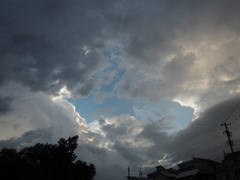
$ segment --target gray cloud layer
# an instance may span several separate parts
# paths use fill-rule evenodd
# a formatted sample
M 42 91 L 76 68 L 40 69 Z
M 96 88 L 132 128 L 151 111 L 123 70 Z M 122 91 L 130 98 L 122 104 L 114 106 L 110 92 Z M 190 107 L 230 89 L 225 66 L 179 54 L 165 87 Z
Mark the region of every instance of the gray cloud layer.
M 125 172 L 127 166 L 156 165 L 161 162 L 165 164 L 187 159 L 192 155 L 198 155 L 206 148 L 224 143 L 226 138 L 220 125 L 235 106 L 239 100 L 240 85 L 240 50 L 239 35 L 240 29 L 239 16 L 240 2 L 219 0 L 218 2 L 205 0 L 201 1 L 174 1 L 160 0 L 142 1 L 137 0 L 129 1 L 124 0 L 118 1 L 108 0 L 94 1 L 72 0 L 68 2 L 61 0 L 43 0 L 38 2 L 29 0 L 0 0 L 0 134 L 1 138 L 0 146 L 20 147 L 47 140 L 53 142 L 60 138 L 80 134 L 78 155 L 84 160 L 96 164 L 98 172 L 97 179 L 109 179 L 117 174 L 122 177 Z M 124 115 L 104 118 L 95 121 L 90 125 L 76 112 L 74 106 L 62 97 L 57 96 L 62 88 L 66 87 L 62 95 L 78 98 L 94 93 L 96 99 L 101 103 L 113 94 L 119 97 L 148 100 L 158 102 L 163 98 L 169 98 L 179 102 L 184 105 L 193 107 L 199 114 L 197 120 L 191 122 L 187 128 L 173 135 L 166 134 L 170 125 L 167 119 L 162 119 L 153 123 L 145 123 L 129 115 Z M 115 79 L 113 91 L 104 93 L 100 91 L 102 85 L 107 85 Z M 234 137 L 238 137 L 239 120 L 229 127 L 233 133 Z M 238 110 L 231 120 L 236 118 L 240 114 Z M 116 78 L 120 70 L 124 70 L 120 77 Z M 106 170 L 111 167 L 111 173 L 106 174 Z
M 88 95 L 90 91 L 96 88 L 96 81 L 91 77 L 104 67 L 105 63 L 101 56 L 99 50 L 104 44 L 101 31 L 103 24 L 96 24 L 95 15 L 88 9 L 83 8 L 84 4 L 80 1 L 74 1 L 66 5 L 63 1 L 43 1 L 35 3 L 27 0 L 22 2 L 14 1 L 1 1 L 1 42 L 0 47 L 1 51 L 0 55 L 2 60 L 1 65 L 1 84 L 10 80 L 19 82 L 35 91 L 41 90 L 47 92 L 53 93 L 59 90 L 62 86 L 66 85 L 71 90 L 79 85 L 78 93 L 83 96 Z M 87 47 L 90 47 L 90 53 L 85 53 Z M 94 18 L 94 24 L 90 21 Z
M 118 174 L 120 179 L 125 175 L 127 166 L 137 169 L 141 166 L 148 167 L 164 164 L 167 168 L 171 164 L 189 159 L 193 156 L 197 157 L 210 158 L 220 161 L 223 157 L 223 150 L 230 152 L 229 147 L 224 147 L 227 137 L 222 133 L 224 129 L 220 124 L 224 122 L 240 100 L 240 97 L 219 103 L 207 110 L 196 120 L 190 123 L 188 127 L 174 134 L 170 135 L 165 132 L 169 127 L 169 123 L 166 119 L 162 119 L 153 123 L 145 123 L 129 115 L 116 116 L 98 120 L 102 134 L 91 132 L 83 121 L 79 128 L 77 123 L 64 122 L 60 119 L 55 119 L 61 123 L 51 122 L 55 124 L 53 125 L 46 121 L 35 122 L 33 119 L 27 123 L 33 126 L 20 135 L 0 141 L 0 147 L 22 147 L 34 144 L 40 142 L 56 142 L 61 137 L 67 137 L 76 133 L 80 135 L 79 146 L 77 152 L 79 158 L 95 164 L 98 171 L 97 179 L 102 179 L 112 177 Z M 233 134 L 233 141 L 237 140 L 240 135 L 238 129 L 240 128 L 239 119 L 240 107 L 237 107 L 235 111 L 227 121 L 227 123 L 234 122 L 228 128 Z M 55 103 L 51 103 L 51 110 L 55 111 L 59 108 Z M 38 110 L 43 108 L 41 103 L 47 103 L 44 101 L 38 101 Z M 64 114 L 73 116 L 74 111 L 64 112 Z M 20 124 L 15 131 L 21 131 L 21 122 L 17 122 Z M 51 115 L 50 111 L 44 115 Z M 71 111 L 71 105 L 67 108 Z M 240 148 L 236 144 L 235 149 Z M 19 111 L 20 106 L 15 109 Z M 14 111 L 12 115 L 9 117 L 14 117 Z M 63 115 L 59 112 L 59 117 Z M 4 133 L 2 128 L 0 133 Z M 236 118 L 238 121 L 233 122 Z M 66 126 L 62 127 L 63 123 Z
M 144 96 L 154 100 L 153 94 L 158 94 L 155 89 L 161 87 L 161 96 L 175 96 L 190 86 L 195 90 L 195 83 L 200 81 L 200 78 L 211 78 L 218 84 L 234 91 L 236 87 L 225 83 L 238 82 L 239 74 L 234 68 L 239 68 L 238 51 L 239 44 L 236 40 L 238 33 L 239 25 L 237 20 L 239 3 L 220 1 L 216 3 L 207 1 L 195 2 L 190 1 L 180 2 L 156 1 L 147 2 L 141 1 L 126 2 L 104 1 L 99 2 L 91 1 L 73 1 L 67 4 L 62 1 L 53 1 L 47 0 L 39 2 L 25 1 L 20 2 L 12 0 L 13 1 L 1 1 L 1 60 L 1 83 L 11 80 L 18 81 L 34 90 L 41 90 L 52 93 L 58 91 L 60 87 L 66 85 L 72 92 L 75 87 L 79 88 L 75 91 L 84 97 L 99 86 L 97 82 L 92 78 L 94 74 L 101 72 L 107 65 L 101 54 L 107 42 L 121 38 L 125 38 L 126 43 L 118 46 L 123 46 L 124 51 L 122 53 L 126 58 L 125 63 L 130 69 L 134 68 L 140 73 L 144 72 L 147 80 L 151 78 L 157 78 L 153 87 L 154 93 L 146 94 L 145 90 L 151 83 L 139 80 L 137 86 L 126 89 L 124 84 L 116 86 L 126 92 L 132 92 L 132 96 Z M 201 68 L 201 72 L 194 72 L 194 67 Z M 223 81 L 224 77 L 228 77 L 228 82 Z M 228 64 L 229 58 L 234 67 Z M 142 89 L 136 95 L 137 89 Z M 133 81 L 126 76 L 131 83 Z M 220 53 L 215 56 L 213 53 Z

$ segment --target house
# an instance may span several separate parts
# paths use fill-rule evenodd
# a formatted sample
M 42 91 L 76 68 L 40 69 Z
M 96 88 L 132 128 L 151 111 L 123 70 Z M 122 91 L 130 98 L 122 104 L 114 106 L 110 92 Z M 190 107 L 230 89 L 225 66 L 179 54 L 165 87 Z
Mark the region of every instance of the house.
M 147 175 L 149 179 L 154 180 L 173 180 L 176 176 L 177 175 L 173 173 L 177 171 L 173 171 L 175 170 L 173 169 L 172 168 L 168 170 L 166 169 L 162 166 L 157 166 L 155 171 L 151 173 L 150 173 Z
M 206 180 L 204 179 L 211 180 L 216 180 L 216 176 L 219 169 L 221 169 L 222 165 L 219 163 L 208 159 L 196 158 L 192 158 L 192 160 L 179 164 L 179 172 L 175 179 L 180 180 Z
M 220 169 L 219 170 L 217 174 L 217 179 L 220 180 L 229 180 L 227 179 L 236 180 L 240 180 L 240 151 L 237 151 L 237 152 L 226 154 L 224 160 L 222 161 L 223 167 Z
M 146 177 L 139 177 L 131 176 L 127 176 L 127 180 L 150 180 Z

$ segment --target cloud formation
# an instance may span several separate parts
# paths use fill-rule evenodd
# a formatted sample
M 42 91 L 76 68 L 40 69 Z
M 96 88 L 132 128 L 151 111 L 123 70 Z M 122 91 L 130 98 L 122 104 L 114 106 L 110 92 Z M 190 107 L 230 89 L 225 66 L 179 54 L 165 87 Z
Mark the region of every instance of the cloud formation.
M 182 130 L 174 134 L 169 135 L 165 132 L 169 127 L 168 121 L 162 119 L 153 123 L 149 122 L 145 123 L 129 115 L 116 116 L 98 120 L 99 128 L 100 131 L 94 133 L 87 128 L 80 132 L 78 126 L 78 132 L 72 132 L 80 135 L 78 150 L 77 151 L 78 157 L 86 161 L 94 163 L 97 167 L 98 173 L 97 179 L 101 179 L 113 176 L 118 173 L 121 178 L 124 174 L 127 167 L 130 166 L 135 170 L 141 166 L 146 167 L 158 166 L 160 163 L 168 167 L 172 164 L 190 159 L 192 156 L 205 158 L 207 157 L 216 160 L 221 160 L 223 157 L 223 150 L 230 152 L 229 147 L 224 147 L 224 143 L 227 141 L 227 137 L 222 133 L 225 129 L 220 125 L 227 119 L 231 111 L 240 100 L 239 97 L 222 102 L 209 109 L 200 115 L 199 119 L 189 124 L 188 128 Z M 71 132 L 66 127 L 60 131 L 56 122 L 55 125 L 43 128 L 39 128 L 27 131 L 18 137 L 2 140 L 0 142 L 0 147 L 22 147 L 39 142 L 57 141 L 60 136 L 64 132 Z M 230 116 L 232 117 L 226 121 L 233 124 L 229 126 L 230 131 L 233 132 L 233 139 L 235 143 L 239 136 L 239 106 L 235 113 Z M 106 168 L 112 170 L 106 174 Z M 218 149 L 213 151 L 211 149 L 218 147 Z M 67 115 L 72 115 L 72 112 L 68 112 Z M 52 104 L 53 109 L 57 105 Z M 235 149 L 240 148 L 236 144 Z M 66 134 L 65 137 L 72 134 Z M 69 128 L 72 130 L 75 128 Z M 60 123 L 65 125 L 65 123 Z
M 182 99 L 186 96 L 192 96 L 195 104 L 205 105 L 210 104 L 207 97 L 211 97 L 211 101 L 217 102 L 215 91 L 221 89 L 220 94 L 239 93 L 239 88 L 236 84 L 239 80 L 239 52 L 238 54 L 239 44 L 237 39 L 239 26 L 237 22 L 238 12 L 236 8 L 240 5 L 236 1 L 234 7 L 232 3 L 221 1 L 217 4 L 205 1 L 200 3 L 187 1 L 188 3 L 178 2 L 156 1 L 148 2 L 140 1 L 126 4 L 126 2 L 104 1 L 100 3 L 93 2 L 73 1 L 67 5 L 62 1 L 44 1 L 36 3 L 26 0 L 20 3 L 13 1 L 1 1 L 2 28 L 1 33 L 1 57 L 3 61 L 1 67 L 1 84 L 10 80 L 20 82 L 36 91 L 41 90 L 51 94 L 57 92 L 65 85 L 74 95 L 85 96 L 89 95 L 92 91 L 97 90 L 106 77 L 115 78 L 106 75 L 111 72 L 105 70 L 113 64 L 104 58 L 103 51 L 109 50 L 109 44 L 122 48 L 121 53 L 124 58 L 122 62 L 127 70 L 126 76 L 116 84 L 115 88 L 120 97 L 145 98 L 155 101 L 167 96 L 171 98 Z M 127 72 L 138 72 L 133 74 Z M 231 9 L 231 13 L 227 12 Z
M 225 99 L 232 95 L 232 97 L 239 93 L 239 87 L 237 82 L 239 78 L 239 50 L 238 32 L 239 24 L 236 20 L 238 12 L 235 8 L 239 6 L 239 3 L 234 4 L 234 8 L 227 2 L 221 1 L 217 4 L 211 2 L 203 1 L 199 3 L 187 1 L 187 3 L 179 2 L 173 2 L 159 1 L 147 6 L 139 6 L 135 9 L 130 5 L 127 9 L 129 13 L 125 18 L 123 22 L 127 22 L 131 20 L 131 25 L 122 27 L 118 26 L 122 31 L 129 35 L 125 61 L 128 65 L 130 71 L 134 72 L 134 74 L 128 74 L 117 84 L 116 88 L 122 97 L 144 97 L 150 100 L 157 100 L 167 96 L 180 102 L 182 101 L 189 106 L 195 106 L 197 111 L 204 110 L 204 107 L 209 107 L 215 103 Z M 187 102 L 188 97 L 193 102 Z M 232 13 L 228 13 L 231 8 Z
M 224 129 L 221 125 L 239 101 L 240 83 L 240 53 L 239 32 L 240 2 L 219 0 L 218 3 L 205 0 L 201 1 L 171 1 L 161 0 L 141 1 L 88 0 L 90 1 L 72 0 L 67 3 L 63 0 L 44 0 L 37 2 L 29 0 L 1 0 L 0 5 L 0 136 L 0 146 L 19 147 L 30 145 L 39 142 L 55 142 L 61 137 L 65 138 L 78 134 L 80 138 L 78 152 L 79 158 L 95 164 L 98 170 L 96 179 L 109 179 L 117 174 L 121 177 L 126 174 L 126 169 L 129 165 L 135 168 L 153 166 L 162 163 L 166 165 L 188 159 L 191 155 L 200 156 L 204 150 L 208 151 L 210 144 L 214 147 L 224 143 L 226 139 L 222 133 Z M 129 99 L 134 101 L 159 103 L 166 99 L 177 102 L 184 106 L 192 107 L 195 112 L 195 119 L 184 129 L 173 134 L 167 133 L 173 128 L 170 119 L 174 117 L 165 117 L 160 113 L 154 115 L 137 113 L 137 105 L 134 109 L 136 116 L 127 114 L 115 115 L 115 107 L 100 107 L 93 122 L 89 123 L 77 112 L 74 105 L 67 100 L 71 98 L 79 99 L 93 96 L 100 106 L 104 103 L 105 98 L 114 97 Z M 233 133 L 234 138 L 239 136 L 239 108 L 227 122 L 234 122 L 229 128 Z M 111 167 L 111 172 L 105 173 Z

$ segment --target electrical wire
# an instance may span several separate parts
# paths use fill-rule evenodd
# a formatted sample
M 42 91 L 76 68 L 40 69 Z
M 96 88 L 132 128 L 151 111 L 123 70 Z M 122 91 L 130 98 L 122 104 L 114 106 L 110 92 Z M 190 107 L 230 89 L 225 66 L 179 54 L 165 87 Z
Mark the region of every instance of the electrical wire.
M 210 153 L 211 153 L 224 149 L 224 148 L 223 144 L 219 144 L 221 145 L 214 146 L 210 148 L 204 150 L 197 153 L 196 155 L 200 155 L 205 154 L 203 155 Z
M 240 103 L 240 102 L 239 100 L 237 104 L 230 114 L 226 119 L 224 122 L 228 122 L 227 121 L 232 115 L 233 114 Z
M 232 124 L 238 120 L 240 119 L 240 113 L 239 116 L 233 120 L 230 124 Z

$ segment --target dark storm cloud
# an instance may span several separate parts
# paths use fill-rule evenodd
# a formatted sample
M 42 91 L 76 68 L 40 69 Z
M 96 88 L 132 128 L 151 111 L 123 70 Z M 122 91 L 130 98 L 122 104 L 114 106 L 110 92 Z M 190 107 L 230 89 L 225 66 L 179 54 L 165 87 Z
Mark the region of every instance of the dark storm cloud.
M 83 86 L 78 92 L 81 95 L 85 96 L 96 87 L 97 81 L 93 81 L 91 78 L 98 70 L 104 68 L 104 62 L 98 49 L 104 46 L 103 45 L 101 30 L 104 23 L 99 24 L 97 16 L 89 8 L 84 9 L 85 3 L 81 1 L 75 1 L 65 4 L 64 1 L 55 1 L 47 0 L 39 2 L 34 2 L 26 0 L 20 1 L 0 1 L 1 30 L 0 54 L 1 59 L 0 80 L 1 84 L 10 80 L 19 82 L 35 91 L 42 90 L 46 92 L 54 93 L 65 85 L 71 90 L 78 85 Z M 89 51 L 86 55 L 84 48 L 89 46 Z
M 158 165 L 167 153 L 167 161 L 174 162 L 187 159 L 212 145 L 218 145 L 226 141 L 226 135 L 222 134 L 223 129 L 220 125 L 235 106 L 239 98 L 231 99 L 218 104 L 219 101 L 239 94 L 239 62 L 240 2 L 220 0 L 218 2 L 205 0 L 201 1 L 176 1 L 158 0 L 146 1 L 136 0 L 130 1 L 122 0 L 118 1 L 110 0 L 73 0 L 69 1 L 61 0 L 43 0 L 39 1 L 25 0 L 0 0 L 0 90 L 4 89 L 6 96 L 0 96 L 0 114 L 9 113 L 9 116 L 1 116 L 1 137 L 0 146 L 14 147 L 51 139 L 53 135 L 55 140 L 61 136 L 68 136 L 73 133 L 77 132 L 81 134 L 81 146 L 78 152 L 81 159 L 97 164 L 97 179 L 114 179 L 117 172 L 122 171 L 121 178 L 129 164 L 139 165 L 144 164 Z M 165 120 L 146 124 L 128 115 L 123 115 L 100 120 L 95 125 L 100 134 L 90 133 L 86 122 L 75 110 L 74 106 L 65 100 L 53 101 L 49 94 L 53 95 L 64 86 L 76 96 L 86 96 L 96 89 L 111 82 L 120 69 L 105 72 L 106 68 L 112 67 L 108 65 L 107 59 L 103 54 L 108 44 L 121 47 L 121 61 L 113 64 L 118 66 L 126 72 L 115 83 L 114 93 L 119 97 L 141 98 L 145 100 L 158 101 L 162 98 L 172 98 L 184 95 L 186 101 L 196 96 L 197 101 L 192 103 L 185 102 L 189 106 L 195 105 L 200 102 L 203 108 L 217 104 L 200 115 L 196 121 L 190 123 L 187 128 L 173 135 L 167 134 L 168 126 Z M 233 132 L 234 139 L 239 137 L 239 119 L 228 128 Z M 100 103 L 113 92 L 103 94 L 93 92 Z M 9 83 L 14 85 L 6 89 Z M 237 118 L 235 114 L 230 121 Z M 10 113 L 13 104 L 15 108 Z M 48 130 L 49 126 L 56 128 Z
M 146 129 L 140 134 L 144 137 L 155 142 L 155 146 L 149 149 L 149 154 L 157 157 L 160 152 L 164 152 L 170 155 L 172 162 L 176 162 L 182 160 L 186 160 L 191 158 L 191 156 L 210 158 L 216 159 L 217 156 L 223 159 L 223 150 L 230 153 L 230 147 L 223 147 L 227 140 L 227 136 L 222 132 L 226 130 L 222 125 L 231 113 L 232 115 L 227 121 L 227 123 L 232 123 L 228 128 L 233 134 L 232 140 L 239 139 L 240 134 L 238 128 L 239 130 L 240 124 L 239 118 L 240 112 L 240 107 L 236 108 L 235 112 L 232 113 L 237 104 L 240 102 L 240 97 L 236 97 L 225 101 L 221 102 L 210 108 L 200 115 L 198 119 L 190 123 L 186 129 L 180 131 L 174 135 L 168 136 L 156 131 L 155 132 L 153 127 L 151 132 Z M 215 149 L 215 153 L 211 154 L 212 152 L 211 148 L 216 147 L 217 145 L 220 149 Z M 146 130 L 147 134 L 145 132 Z
M 149 123 L 145 125 L 142 131 L 138 136 L 137 139 L 148 139 L 146 140 L 152 143 L 152 145 L 145 149 L 145 155 L 148 157 L 146 158 L 148 161 L 153 160 L 157 161 L 163 158 L 164 156 L 168 151 L 167 147 L 170 142 L 171 142 L 171 138 L 166 132 L 167 129 L 171 129 L 171 128 L 168 123 L 167 125 L 167 121 L 166 119 L 162 119 L 151 123 Z
M 30 145 L 34 145 L 37 143 L 46 142 L 50 142 L 52 141 L 52 137 L 51 128 L 47 128 L 49 129 L 40 129 L 28 131 L 25 133 L 20 137 L 11 138 L 8 140 L 1 140 L 0 143 L 0 149 L 5 147 L 12 148 L 21 148 L 27 145 L 32 146 Z
M 165 119 L 161 119 L 161 120 L 156 121 L 152 123 L 150 123 L 145 125 L 143 130 L 139 136 L 140 137 L 146 137 L 150 140 L 155 144 L 158 144 L 158 142 L 164 142 L 168 137 L 167 133 L 165 132 L 164 131 L 168 130 L 166 129 L 171 129 L 170 125 L 167 124 Z M 163 146 L 164 148 L 164 145 Z
M 0 115 L 6 114 L 8 112 L 12 110 L 11 104 L 12 100 L 12 98 L 8 97 L 0 96 Z
M 238 37 L 240 25 L 236 18 L 240 16 L 238 9 L 240 6 L 240 2 L 218 1 L 217 5 L 214 1 L 203 1 L 199 2 L 187 1 L 151 1 L 155 3 L 144 2 L 142 1 L 138 5 L 132 4 L 125 8 L 125 16 L 122 16 L 122 21 L 116 21 L 117 30 L 128 34 L 128 43 L 125 49 L 126 55 L 125 60 L 131 72 L 137 72 L 142 75 L 145 79 L 135 80 L 138 78 L 132 78 L 129 74 L 122 79 L 124 80 L 115 85 L 121 97 L 128 97 L 135 98 L 144 97 L 150 100 L 158 100 L 162 97 L 166 96 L 171 97 L 181 96 L 184 92 L 189 93 L 189 96 L 201 96 L 198 90 L 202 88 L 205 95 L 205 90 L 210 92 L 212 87 L 221 86 L 221 93 L 226 94 L 232 90 L 237 89 L 236 84 L 228 85 L 221 78 L 223 74 L 232 77 L 232 69 L 225 74 L 221 71 L 214 77 L 218 80 L 215 85 L 210 79 L 211 73 L 215 74 L 214 69 L 221 62 L 227 63 L 229 56 L 239 57 L 238 51 L 240 42 L 236 42 Z M 215 95 L 211 99 L 213 104 L 217 102 Z M 239 60 L 237 60 L 236 68 L 239 69 Z M 147 80 L 155 78 L 154 83 Z M 124 8 L 124 2 L 119 6 Z M 207 88 L 205 84 L 210 84 Z
M 136 147 L 132 147 L 132 145 L 128 143 L 122 143 L 118 141 L 116 141 L 113 147 L 113 149 L 114 149 L 119 153 L 127 160 L 132 164 L 138 164 L 140 162 L 144 162 L 145 158 L 146 157 L 141 154 L 145 152 L 143 150 Z
M 237 18 L 239 14 L 237 1 L 233 7 L 230 2 L 222 1 L 216 3 L 205 1 L 197 2 L 187 1 L 183 2 L 179 1 L 130 1 L 89 1 L 73 0 L 67 3 L 63 1 L 47 0 L 36 2 L 28 0 L 19 1 L 15 0 L 2 0 L 0 4 L 0 35 L 0 56 L 1 60 L 0 79 L 1 84 L 10 80 L 19 82 L 35 91 L 41 90 L 51 94 L 56 92 L 62 87 L 66 85 L 68 89 L 74 93 L 84 96 L 97 89 L 102 81 L 106 77 L 104 72 L 101 77 L 93 76 L 102 72 L 107 65 L 102 53 L 108 42 L 116 40 L 118 46 L 123 46 L 121 54 L 124 55 L 124 65 L 131 70 L 145 74 L 147 80 L 152 77 L 157 78 L 154 85 L 139 79 L 136 87 L 131 85 L 127 90 L 122 82 L 116 86 L 120 93 L 129 90 L 123 95 L 130 97 L 146 97 L 151 100 L 167 95 L 174 96 L 182 90 L 182 83 L 195 79 L 189 75 L 193 72 L 181 67 L 166 66 L 170 72 L 176 72 L 176 67 L 181 74 L 161 76 L 161 72 L 165 67 L 166 58 L 173 55 L 178 57 L 172 59 L 189 59 L 189 55 L 183 54 L 184 50 L 189 43 L 194 46 L 206 38 L 206 34 L 211 36 L 215 34 L 215 28 L 222 28 L 226 27 L 234 34 L 239 27 Z M 187 67 L 192 67 L 192 62 L 185 61 Z M 147 93 L 146 87 L 151 86 L 152 92 Z M 235 56 L 230 51 L 225 56 Z M 135 78 L 127 79 L 131 82 L 136 82 Z M 157 92 L 160 87 L 162 89 L 161 94 Z M 230 8 L 232 13 L 226 13 Z M 195 58 L 193 52 L 189 54 Z M 195 77 L 197 81 L 202 77 Z

